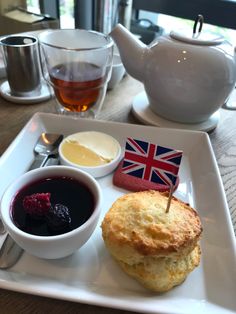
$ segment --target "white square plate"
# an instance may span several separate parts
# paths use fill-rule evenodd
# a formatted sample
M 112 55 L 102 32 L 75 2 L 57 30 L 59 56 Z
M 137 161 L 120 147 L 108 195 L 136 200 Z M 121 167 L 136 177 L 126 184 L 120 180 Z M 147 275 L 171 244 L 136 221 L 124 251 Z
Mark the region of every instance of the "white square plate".
M 33 148 L 41 132 L 63 133 L 65 136 L 78 131 L 92 130 L 105 132 L 115 137 L 123 146 L 127 136 L 146 140 L 160 145 L 182 150 L 184 154 L 180 170 L 180 183 L 175 195 L 195 207 L 199 213 L 202 221 L 204 230 L 201 242 L 202 257 L 200 266 L 191 273 L 183 284 L 164 294 L 157 294 L 147 291 L 134 280 L 126 275 L 112 259 L 104 246 L 101 234 L 100 222 L 95 232 L 86 245 L 70 257 L 58 260 L 47 260 L 39 259 L 24 253 L 21 259 L 13 268 L 6 270 L 0 270 L 0 287 L 16 291 L 90 304 L 148 313 L 236 313 L 236 276 L 235 269 L 236 263 L 235 242 L 233 230 L 223 187 L 214 154 L 207 134 L 202 132 L 169 129 L 83 119 L 76 119 L 58 115 L 38 113 L 25 126 L 0 159 L 0 197 L 9 183 L 27 170 L 33 159 Z M 121 195 L 128 192 L 112 185 L 112 175 L 99 179 L 104 195 L 103 210 L 101 220 L 113 202 Z

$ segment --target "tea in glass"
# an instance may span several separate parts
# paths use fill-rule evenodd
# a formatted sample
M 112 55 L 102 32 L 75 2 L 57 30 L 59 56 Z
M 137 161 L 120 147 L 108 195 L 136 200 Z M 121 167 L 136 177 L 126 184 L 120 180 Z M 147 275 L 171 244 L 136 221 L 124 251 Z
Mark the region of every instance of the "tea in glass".
M 53 67 L 50 75 L 50 79 L 54 88 L 55 94 L 58 100 L 67 110 L 72 111 L 79 112 L 83 112 L 88 110 L 95 105 L 102 94 L 105 79 L 102 75 L 102 69 L 97 66 L 97 65 L 85 62 L 79 62 L 77 63 L 63 64 Z M 81 77 L 81 73 L 85 73 L 86 74 Z

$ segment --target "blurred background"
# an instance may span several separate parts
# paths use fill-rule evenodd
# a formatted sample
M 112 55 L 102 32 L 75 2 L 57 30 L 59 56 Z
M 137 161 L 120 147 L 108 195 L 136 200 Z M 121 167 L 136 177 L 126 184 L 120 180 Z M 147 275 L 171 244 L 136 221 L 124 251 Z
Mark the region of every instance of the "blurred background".
M 202 14 L 205 20 L 204 29 L 213 32 L 221 34 L 233 44 L 236 44 L 236 0 L 200 0 L 196 1 L 186 0 L 79 0 L 0 0 L 0 35 L 44 28 L 78 28 L 91 29 L 107 33 L 119 22 L 128 28 L 134 33 L 138 35 L 143 42 L 149 43 L 156 37 L 173 29 L 180 28 L 193 28 L 193 22 L 198 14 Z

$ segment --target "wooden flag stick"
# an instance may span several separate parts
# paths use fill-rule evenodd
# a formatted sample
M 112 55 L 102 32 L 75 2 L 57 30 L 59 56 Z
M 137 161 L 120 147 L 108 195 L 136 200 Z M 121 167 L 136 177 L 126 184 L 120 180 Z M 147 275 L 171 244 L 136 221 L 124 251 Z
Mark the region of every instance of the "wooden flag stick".
M 166 210 L 165 212 L 168 213 L 169 211 L 170 206 L 171 204 L 171 200 L 173 195 L 174 185 L 172 184 L 170 188 L 168 200 Z

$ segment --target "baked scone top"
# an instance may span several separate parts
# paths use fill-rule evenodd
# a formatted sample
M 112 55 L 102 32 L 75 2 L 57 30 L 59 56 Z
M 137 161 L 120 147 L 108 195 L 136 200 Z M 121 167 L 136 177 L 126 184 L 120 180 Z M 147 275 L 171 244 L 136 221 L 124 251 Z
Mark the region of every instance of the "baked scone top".
M 196 211 L 187 204 L 173 197 L 171 203 L 170 210 L 166 214 L 166 208 L 168 197 L 168 193 L 161 193 L 157 191 L 151 190 L 127 194 L 117 199 L 107 213 L 102 223 L 102 234 L 106 245 L 112 254 L 118 259 L 129 264 L 141 262 L 144 256 L 157 257 L 176 257 L 185 255 L 191 252 L 196 245 L 200 237 L 202 230 L 201 221 Z

